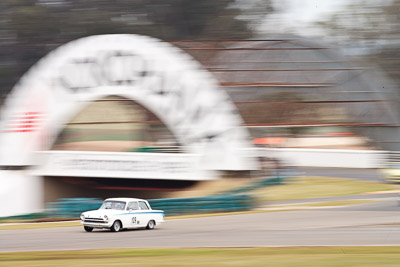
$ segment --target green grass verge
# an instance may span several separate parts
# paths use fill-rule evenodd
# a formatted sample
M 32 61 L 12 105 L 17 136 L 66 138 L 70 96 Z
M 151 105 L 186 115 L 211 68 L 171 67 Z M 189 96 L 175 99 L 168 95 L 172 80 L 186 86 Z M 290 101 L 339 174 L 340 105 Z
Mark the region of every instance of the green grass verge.
M 267 201 L 301 199 L 321 197 L 341 196 L 346 195 L 352 195 L 380 191 L 390 191 L 399 189 L 397 185 L 348 179 L 323 177 L 299 177 L 286 180 L 286 184 L 269 187 L 267 187 L 254 191 L 256 195 L 260 200 Z
M 340 200 L 338 201 L 329 201 L 325 202 L 311 203 L 307 204 L 307 206 L 316 207 L 332 207 L 343 206 L 354 205 L 371 203 L 381 201 L 379 200 Z
M 229 249 L 225 248 L 175 249 L 127 249 L 72 251 L 42 252 L 0 253 L 0 266 L 83 266 L 333 266 L 398 266 L 400 259 L 400 247 L 394 246 L 392 247 L 304 247 L 272 248 L 235 248 Z
M 143 134 L 137 133 L 133 133 L 131 129 L 127 129 L 123 131 L 119 129 L 116 131 L 112 131 L 112 129 L 103 129 L 89 128 L 84 131 L 75 129 L 68 129 L 68 134 L 61 139 L 57 140 L 57 144 L 80 142 L 95 141 L 130 141 L 143 140 Z

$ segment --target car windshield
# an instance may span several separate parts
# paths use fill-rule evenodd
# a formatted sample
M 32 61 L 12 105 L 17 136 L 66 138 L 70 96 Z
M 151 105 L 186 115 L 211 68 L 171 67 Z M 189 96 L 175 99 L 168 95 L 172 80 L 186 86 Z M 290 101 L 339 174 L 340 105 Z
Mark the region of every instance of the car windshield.
M 122 201 L 105 201 L 100 208 L 101 209 L 109 209 L 120 210 L 124 210 L 125 208 L 126 202 Z

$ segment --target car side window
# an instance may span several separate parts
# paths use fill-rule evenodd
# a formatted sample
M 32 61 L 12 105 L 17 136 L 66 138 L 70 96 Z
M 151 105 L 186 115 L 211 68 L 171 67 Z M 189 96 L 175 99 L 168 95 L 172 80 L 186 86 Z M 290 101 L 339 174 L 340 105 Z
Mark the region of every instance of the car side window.
M 137 210 L 139 209 L 138 204 L 137 202 L 130 202 L 128 205 L 127 210 Z
M 143 201 L 139 201 L 139 205 L 141 210 L 149 210 L 149 208 L 147 204 L 145 204 L 147 203 Z

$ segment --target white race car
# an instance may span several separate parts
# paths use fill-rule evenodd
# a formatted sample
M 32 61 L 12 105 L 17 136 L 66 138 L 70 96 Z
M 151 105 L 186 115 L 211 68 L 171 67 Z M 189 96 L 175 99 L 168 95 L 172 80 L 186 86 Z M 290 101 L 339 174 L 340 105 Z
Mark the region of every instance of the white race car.
M 126 229 L 141 228 L 152 229 L 157 225 L 164 222 L 164 211 L 160 210 L 152 210 L 147 200 L 132 198 L 110 198 L 105 200 L 99 209 L 85 212 L 82 213 L 80 217 L 82 221 L 85 231 L 90 232 L 95 228 L 104 229 L 109 229 L 114 232 L 118 232 L 122 229 Z

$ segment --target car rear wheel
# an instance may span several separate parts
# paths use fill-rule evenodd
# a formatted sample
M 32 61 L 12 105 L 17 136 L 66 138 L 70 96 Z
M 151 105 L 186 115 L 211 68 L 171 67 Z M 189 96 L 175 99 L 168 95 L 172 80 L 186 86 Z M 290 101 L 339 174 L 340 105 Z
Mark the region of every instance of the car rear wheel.
M 84 229 L 86 232 L 90 232 L 93 231 L 94 228 L 93 227 L 85 226 L 84 225 Z
M 151 229 L 149 230 L 154 229 L 155 225 L 155 221 L 154 220 L 150 220 L 147 225 L 146 228 L 147 229 Z
M 118 220 L 114 222 L 111 228 L 112 233 L 113 232 L 117 232 L 121 230 L 122 226 L 121 222 Z

